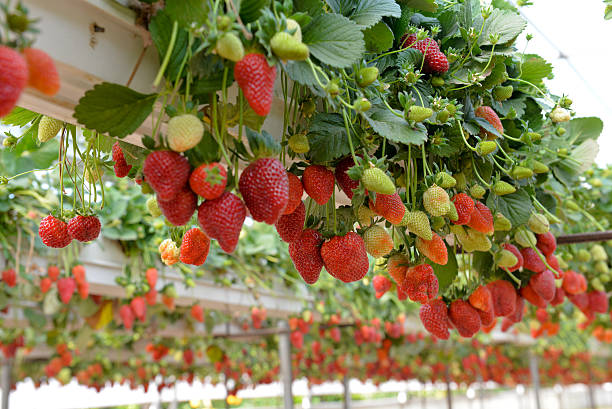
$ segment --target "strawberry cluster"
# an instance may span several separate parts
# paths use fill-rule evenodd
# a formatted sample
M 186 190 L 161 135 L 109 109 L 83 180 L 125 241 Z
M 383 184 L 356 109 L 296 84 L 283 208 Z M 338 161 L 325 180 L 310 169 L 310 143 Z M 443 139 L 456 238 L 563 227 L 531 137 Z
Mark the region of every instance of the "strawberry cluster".
M 83 242 L 89 242 L 94 240 L 99 236 L 101 228 L 101 224 L 98 218 L 94 215 L 77 215 L 69 220 L 67 224 L 63 219 L 49 215 L 42 219 L 39 225 L 39 236 L 45 246 L 53 248 L 63 248 L 69 245 L 73 239 Z
M 444 73 L 448 71 L 449 67 L 449 63 L 446 55 L 442 53 L 437 42 L 431 38 L 427 38 L 423 40 L 417 40 L 417 36 L 414 34 L 405 34 L 400 41 L 401 48 L 415 48 L 423 54 L 424 62 L 423 68 L 425 72 L 432 73 Z

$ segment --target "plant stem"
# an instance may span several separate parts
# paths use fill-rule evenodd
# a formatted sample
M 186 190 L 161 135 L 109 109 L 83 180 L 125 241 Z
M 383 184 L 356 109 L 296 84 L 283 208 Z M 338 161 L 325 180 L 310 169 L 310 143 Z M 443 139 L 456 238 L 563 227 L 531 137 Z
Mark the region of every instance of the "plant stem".
M 175 45 L 178 32 L 178 23 L 176 20 L 173 22 L 173 26 L 170 40 L 168 48 L 165 55 L 162 63 L 153 84 L 155 88 L 158 86 L 169 63 L 171 55 L 173 51 Z

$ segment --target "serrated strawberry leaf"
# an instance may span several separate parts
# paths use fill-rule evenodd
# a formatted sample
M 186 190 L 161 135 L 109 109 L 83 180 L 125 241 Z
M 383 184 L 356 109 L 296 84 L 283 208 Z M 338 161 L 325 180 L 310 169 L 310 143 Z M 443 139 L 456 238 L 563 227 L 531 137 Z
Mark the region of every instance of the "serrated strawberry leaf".
M 533 206 L 529 195 L 525 190 L 521 189 L 511 194 L 501 196 L 493 195 L 489 195 L 487 199 L 486 205 L 490 208 L 494 209 L 502 214 L 509 219 L 514 227 L 527 223 L 533 210 Z
M 304 29 L 303 36 L 303 41 L 309 48 L 311 54 L 320 61 L 333 67 L 342 68 L 348 67 L 361 57 L 365 51 L 365 45 L 362 32 L 356 23 L 339 14 L 330 13 L 315 17 Z
M 158 94 L 142 94 L 131 89 L 117 84 L 104 82 L 96 85 L 93 89 L 86 92 L 75 108 L 74 117 L 81 124 L 87 128 L 116 137 L 122 138 L 136 131 L 146 118 L 151 114 L 154 102 L 157 100 Z
M 346 155 L 350 152 L 349 146 L 343 119 L 339 114 L 333 114 L 321 113 L 316 115 L 310 127 L 310 131 L 308 135 L 310 146 L 310 150 L 308 153 L 310 160 L 315 163 L 325 163 Z
M 246 127 L 246 134 L 251 152 L 256 157 L 270 156 L 271 155 L 278 154 L 281 150 L 281 146 L 279 142 L 270 134 L 265 130 L 260 133 L 255 131 L 248 127 Z
M 360 27 L 365 28 L 373 26 L 377 23 L 384 17 L 400 17 L 401 13 L 400 6 L 393 0 L 360 0 L 351 14 L 349 18 L 357 23 Z
M 504 44 L 512 41 L 527 27 L 527 22 L 517 13 L 512 11 L 506 10 L 493 9 L 492 13 L 485 21 L 482 31 L 482 33 L 478 41 L 478 45 L 491 45 L 491 35 L 495 35 L 500 36 L 496 44 Z
M 385 107 L 381 106 L 375 106 L 365 113 L 365 118 L 372 127 L 375 132 L 391 141 L 408 145 L 412 144 L 416 145 L 420 145 L 427 140 L 427 133 L 426 128 L 421 124 L 417 124 L 412 126 L 402 118 L 394 114 Z

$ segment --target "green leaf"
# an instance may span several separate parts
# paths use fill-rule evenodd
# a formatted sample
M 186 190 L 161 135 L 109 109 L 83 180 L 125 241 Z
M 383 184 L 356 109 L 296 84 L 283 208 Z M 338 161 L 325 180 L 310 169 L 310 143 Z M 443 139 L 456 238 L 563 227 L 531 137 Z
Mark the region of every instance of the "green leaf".
M 25 316 L 33 328 L 42 328 L 45 326 L 46 322 L 46 317 L 33 309 L 29 308 L 24 308 L 23 312 Z
M 512 12 L 518 12 L 518 9 L 512 4 L 506 0 L 493 0 L 492 2 L 492 6 L 498 9 L 514 11 Z
M 417 68 L 420 64 L 423 54 L 419 51 L 415 49 L 411 48 L 407 48 L 398 53 L 397 64 L 398 66 L 407 65 L 412 65 Z
M 473 255 L 472 267 L 473 267 L 475 271 L 479 272 L 481 276 L 486 277 L 489 275 L 493 268 L 493 257 L 491 253 L 487 252 L 474 252 Z
M 569 144 L 578 144 L 588 139 L 598 139 L 603 130 L 603 123 L 601 119 L 596 117 L 586 117 L 582 118 L 575 118 L 561 125 L 567 130 L 564 138 L 569 141 Z
M 339 68 L 344 68 L 349 66 L 362 56 L 365 50 L 365 45 L 362 33 L 357 24 L 343 16 L 336 14 L 324 14 L 314 18 L 310 24 L 304 28 L 303 38 L 303 42 L 307 44 L 312 55 L 322 62 L 331 66 Z
M 408 145 L 411 144 L 420 145 L 427 140 L 427 132 L 425 128 L 422 124 L 417 124 L 414 128 L 402 118 L 395 115 L 383 106 L 374 106 L 365 115 L 366 119 L 373 128 L 375 132 L 391 141 Z
M 437 9 L 437 5 L 434 0 L 398 0 L 401 4 L 411 8 L 417 9 L 422 11 L 431 12 L 435 12 Z
M 599 152 L 599 144 L 593 139 L 586 139 L 578 146 L 571 151 L 569 159 L 563 159 L 562 162 L 569 168 L 573 169 L 576 174 L 581 174 L 593 166 L 596 157 Z
M 354 8 L 355 4 L 355 0 L 325 0 L 333 12 L 347 16 L 349 15 Z
M 165 0 L 165 11 L 172 20 L 178 22 L 183 27 L 188 29 L 194 22 L 196 26 L 202 26 L 207 20 L 209 10 L 205 0 Z
M 496 105 L 497 111 L 501 115 L 505 116 L 509 113 L 511 109 L 515 109 L 514 110 L 519 118 L 523 116 L 525 112 L 526 106 L 524 97 L 519 97 L 521 98 L 516 98 L 507 100 L 500 103 Z
M 490 39 L 490 35 L 499 35 L 498 45 L 504 44 L 512 41 L 524 30 L 528 23 L 519 15 L 514 12 L 506 10 L 493 9 L 493 11 L 487 20 L 485 21 L 481 36 L 478 41 L 478 45 L 492 45 Z
M 157 98 L 158 94 L 142 94 L 121 85 L 104 82 L 105 83 L 95 85 L 93 89 L 86 92 L 75 108 L 74 116 L 79 123 L 90 129 L 103 133 L 107 133 L 111 136 L 122 138 L 134 132 L 152 112 L 153 105 Z
M 401 13 L 401 10 L 398 4 L 396 4 L 394 0 L 360 0 L 349 18 L 354 21 L 363 28 L 371 27 L 380 21 L 384 17 L 400 17 Z
M 438 280 L 439 286 L 439 293 L 443 293 L 450 285 L 454 280 L 458 273 L 458 265 L 456 257 L 453 248 L 446 245 L 448 254 L 448 261 L 446 265 L 441 265 L 433 263 L 431 260 L 427 259 L 427 263 L 431 265 Z
M 350 152 L 349 146 L 344 123 L 342 116 L 338 114 L 319 113 L 315 117 L 310 127 L 310 132 L 308 135 L 310 145 L 309 158 L 316 163 L 325 163 L 346 155 Z
M 254 156 L 267 156 L 279 153 L 281 149 L 280 143 L 271 135 L 265 130 L 259 133 L 246 126 L 246 134 L 249 144 L 250 149 Z
M 383 53 L 393 46 L 394 37 L 392 31 L 382 20 L 373 26 L 363 31 L 366 50 L 371 53 Z
M 271 0 L 242 0 L 240 3 L 239 12 L 241 20 L 246 24 L 252 22 L 256 20 L 260 17 L 262 8 L 268 6 Z
M 527 54 L 522 56 L 521 72 L 519 78 L 525 81 L 530 82 L 536 85 L 540 84 L 544 78 L 551 78 L 553 70 L 552 64 L 549 63 L 540 56 L 533 54 Z
M 502 196 L 498 196 L 490 195 L 489 198 L 495 201 L 495 208 L 510 220 L 513 226 L 518 226 L 527 223 L 528 220 L 533 210 L 533 206 L 528 193 L 523 189 L 519 189 L 514 193 Z M 489 204 L 489 200 L 487 200 L 487 204 Z
M 41 115 L 37 113 L 31 111 L 20 107 L 15 107 L 11 112 L 0 120 L 3 124 L 17 126 L 22 127 L 33 121 Z
M 132 144 L 121 141 L 119 141 L 120 146 L 123 152 L 127 164 L 136 167 L 141 167 L 145 159 L 149 152 L 149 150 L 140 147 Z
M 303 61 L 290 61 L 283 66 L 288 75 L 289 75 L 290 79 L 300 84 L 312 87 L 318 86 L 312 70 L 307 62 Z
M 149 26 L 151 37 L 157 49 L 160 62 L 164 58 L 170 43 L 173 23 L 171 18 L 165 10 L 161 10 L 153 17 Z M 179 29 L 166 72 L 165 73 L 166 77 L 172 80 L 176 79 L 179 73 L 180 67 L 187 51 L 188 41 L 188 32 L 183 29 Z
M 323 0 L 294 0 L 293 3 L 295 12 L 302 12 L 307 14 L 313 18 L 323 13 L 324 13 L 324 4 Z

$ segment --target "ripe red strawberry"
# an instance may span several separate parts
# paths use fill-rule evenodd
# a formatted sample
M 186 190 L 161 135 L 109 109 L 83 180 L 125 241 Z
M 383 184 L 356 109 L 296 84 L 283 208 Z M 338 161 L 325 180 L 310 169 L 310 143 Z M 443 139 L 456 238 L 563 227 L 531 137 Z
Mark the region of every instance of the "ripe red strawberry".
M 157 303 L 157 299 L 158 293 L 156 289 L 155 288 L 151 288 L 145 295 L 144 297 L 148 305 L 153 306 Z
M 48 247 L 57 248 L 61 248 L 65 247 L 71 243 L 72 239 L 69 233 L 67 224 L 63 221 L 51 215 L 49 215 L 42 219 L 39 225 L 39 235 L 43 243 Z
M 408 295 L 411 300 L 416 302 L 425 303 L 437 297 L 439 288 L 439 284 L 432 267 L 426 263 L 407 268 L 405 279 L 403 285 L 403 289 Z
M 440 51 L 434 52 L 428 52 L 425 57 L 425 61 L 426 71 L 429 72 L 440 73 L 444 73 L 448 71 L 449 67 L 449 63 L 447 58 L 445 54 Z
M 554 298 L 556 288 L 555 285 L 555 281 L 553 273 L 549 270 L 545 270 L 542 272 L 538 273 L 531 276 L 529 283 L 532 288 L 542 299 L 548 303 Z
M 406 208 L 397 192 L 391 195 L 376 194 L 375 203 L 370 200 L 369 205 L 370 209 L 393 224 L 400 224 L 406 211 Z
M 386 277 L 382 275 L 377 275 L 372 279 L 372 283 L 375 290 L 376 296 L 376 298 L 380 298 L 391 288 L 392 284 L 390 280 Z
M 302 201 L 300 203 L 293 213 L 281 216 L 276 223 L 275 227 L 279 235 L 283 241 L 290 243 L 298 239 L 302 232 L 306 214 L 306 210 Z
M 424 255 L 436 264 L 442 265 L 446 265 L 448 261 L 448 255 L 447 248 L 442 238 L 436 233 L 432 231 L 432 240 L 425 240 L 419 237 L 416 238 L 416 246 L 420 253 Z
M 146 305 L 145 301 L 143 297 L 138 296 L 133 298 L 130 302 L 130 309 L 131 307 L 133 314 L 134 312 L 134 316 L 142 322 L 144 322 L 146 317 Z
M 224 192 L 227 181 L 227 172 L 224 166 L 217 162 L 207 164 L 203 164 L 196 168 L 191 174 L 189 178 L 189 184 L 192 191 L 201 197 L 209 200 L 218 198 Z
M 244 221 L 246 217 L 246 209 L 242 200 L 232 193 L 228 192 L 224 192 L 218 199 L 204 201 L 198 208 L 198 221 L 203 230 L 209 237 L 217 240 L 221 248 L 227 253 L 231 253 L 235 250 Z
M 330 275 L 346 283 L 361 280 L 367 273 L 369 269 L 369 262 L 363 239 L 354 232 L 349 232 L 344 236 L 335 236 L 324 243 L 321 248 L 321 255 L 326 269 Z
M 11 112 L 15 106 L 23 90 L 26 86 L 28 81 L 28 67 L 25 59 L 16 51 L 11 48 L 4 46 L 0 46 L 0 118 L 5 116 Z
M 525 299 L 521 296 L 520 295 L 516 297 L 516 302 L 514 310 L 514 312 L 506 318 L 508 319 L 514 323 L 518 323 L 518 322 L 522 321 L 524 315 L 525 309 Z
M 387 269 L 390 275 L 396 283 L 398 290 L 405 287 L 405 283 L 407 271 L 409 267 L 410 260 L 403 254 L 397 253 L 388 258 Z
M 289 185 L 289 199 L 286 207 L 283 213 L 285 216 L 294 212 L 294 211 L 302 201 L 303 191 L 303 186 L 301 181 L 295 174 L 287 172 L 288 179 Z
M 563 277 L 563 272 L 560 267 L 559 262 L 557 258 L 554 254 L 549 254 L 551 255 L 546 256 L 546 261 L 551 268 L 552 266 L 552 271 L 555 276 L 556 279 L 559 279 Z
M 76 289 L 76 284 L 75 280 L 71 277 L 60 278 L 57 282 L 57 286 L 59 295 L 61 300 L 64 304 L 68 304 L 71 300 L 72 296 Z
M 484 312 L 491 311 L 494 313 L 494 306 L 493 297 L 487 286 L 480 285 L 469 297 L 468 302 L 475 308 L 479 310 Z
M 40 281 L 39 285 L 42 293 L 45 294 L 50 290 L 53 283 L 53 281 L 48 277 L 44 277 L 40 279 Z
M 9 287 L 13 287 L 16 285 L 17 281 L 17 275 L 15 270 L 13 269 L 9 269 L 2 271 L 2 281 Z
M 452 201 L 457 211 L 458 217 L 457 221 L 453 221 L 454 224 L 459 225 L 465 225 L 469 223 L 471 218 L 472 213 L 474 212 L 475 206 L 474 200 L 471 197 L 464 193 L 460 193 L 453 196 Z
M 198 304 L 194 304 L 191 308 L 190 312 L 192 317 L 193 318 L 197 321 L 202 323 L 203 321 L 204 323 L 204 312 L 202 306 Z
M 470 338 L 476 334 L 480 330 L 481 326 L 480 317 L 476 309 L 472 307 L 469 303 L 461 299 L 451 302 L 448 312 L 449 319 L 462 337 Z
M 184 186 L 182 190 L 170 200 L 161 200 L 158 195 L 157 201 L 159 209 L 169 222 L 176 226 L 182 226 L 188 223 L 195 211 L 197 206 L 197 197 L 188 186 Z
M 544 234 L 536 234 L 537 242 L 536 247 L 547 257 L 553 254 L 556 249 L 556 238 L 550 231 Z
M 60 271 L 58 267 L 51 265 L 53 266 L 48 266 L 47 270 L 47 274 L 51 279 L 53 282 L 57 281 L 58 278 L 60 274 Z
M 239 189 L 244 201 L 254 220 L 273 225 L 283 213 L 288 204 L 289 196 L 289 185 L 287 173 L 279 160 L 274 158 L 260 158 L 249 165 L 242 173 L 239 180 Z
M 294 348 L 299 350 L 303 348 L 304 339 L 303 341 L 304 334 L 299 331 L 295 331 L 290 333 L 290 340 L 292 345 Z
M 554 298 L 550 301 L 550 305 L 555 306 L 557 306 L 563 303 L 565 299 L 565 292 L 562 287 L 556 287 L 555 292 Z
M 89 294 L 89 284 L 88 282 L 78 283 L 77 288 L 78 292 L 82 300 L 83 299 L 87 299 L 87 298 Z
M 165 201 L 172 199 L 183 190 L 188 181 L 190 172 L 190 165 L 186 158 L 175 152 L 171 151 L 155 151 L 150 153 L 144 161 L 143 172 L 146 181 L 157 194 L 158 199 Z
M 355 163 L 352 156 L 348 156 L 340 161 L 336 166 L 335 171 L 335 177 L 338 184 L 342 190 L 347 196 L 351 200 L 353 196 L 353 189 L 358 188 L 359 184 L 359 180 L 353 180 L 348 176 L 347 171 L 355 165 Z
M 546 308 L 547 302 L 534 290 L 530 284 L 520 289 L 520 293 L 522 297 L 523 297 L 529 302 L 533 305 L 540 308 Z
M 154 289 L 156 285 L 158 277 L 158 272 L 156 268 L 150 268 L 146 270 L 145 275 L 146 280 L 148 284 L 151 289 Z
M 494 231 L 494 225 L 492 213 L 488 207 L 479 201 L 475 201 L 475 208 L 467 225 L 472 228 L 482 233 L 487 234 L 492 234 Z
M 524 248 L 520 250 L 523 257 L 524 262 L 523 263 L 523 267 L 534 272 L 538 273 L 543 271 L 546 269 L 546 265 L 542 261 L 536 252 L 536 251 L 531 248 Z
M 247 101 L 256 114 L 263 116 L 268 115 L 273 101 L 273 92 L 276 75 L 276 66 L 270 67 L 264 55 L 255 53 L 251 53 L 246 55 L 239 61 L 235 64 L 234 75 L 236 81 L 242 90 Z
M 445 340 L 449 338 L 449 327 L 448 323 L 449 321 L 447 305 L 440 299 L 435 299 L 426 304 L 423 304 L 420 308 L 419 315 L 425 329 L 437 338 Z
M 517 247 L 509 243 L 505 243 L 503 247 L 505 250 L 509 251 L 516 256 L 517 260 L 517 262 L 514 266 L 507 268 L 502 268 L 505 270 L 511 272 L 515 271 L 522 267 L 523 267 L 524 260 L 522 255 L 520 251 L 519 251 Z
M 307 284 L 314 284 L 318 279 L 324 263 L 319 250 L 324 239 L 318 231 L 311 229 L 304 229 L 298 239 L 289 244 L 289 254 L 296 269 Z
M 587 287 L 585 276 L 572 270 L 569 270 L 565 272 L 562 285 L 565 292 L 569 295 L 574 294 L 578 294 L 586 291 Z
M 589 309 L 596 313 L 604 313 L 608 312 L 609 305 L 609 301 L 606 292 L 593 290 L 588 293 L 587 294 L 589 302 Z
M 124 325 L 125 329 L 131 329 L 135 318 L 134 314 L 130 306 L 126 304 L 123 304 L 119 309 L 119 314 Z
M 399 43 L 401 49 L 410 47 L 411 48 L 415 45 L 416 45 L 417 40 L 417 36 L 413 33 L 414 34 L 404 34 L 401 38 Z
M 101 228 L 101 224 L 98 218 L 92 215 L 88 216 L 77 215 L 70 220 L 69 221 L 67 226 L 69 234 L 72 238 L 82 242 L 87 242 L 95 240 L 99 235 Z
M 481 106 L 475 109 L 475 114 L 476 116 L 484 119 L 492 125 L 499 133 L 503 135 L 504 130 L 503 126 L 499 117 L 496 113 L 491 107 L 487 106 Z M 490 139 L 494 139 L 498 137 L 496 135 L 481 128 L 481 133 L 487 136 Z
M 573 304 L 578 308 L 586 315 L 588 316 L 590 311 L 589 306 L 589 298 L 587 294 L 585 293 L 581 293 L 577 294 L 572 294 L 568 295 L 568 298 L 572 304 Z
M 193 364 L 194 360 L 194 354 L 192 350 L 191 349 L 187 349 L 183 351 L 183 359 L 184 363 L 188 366 L 190 366 Z
M 507 316 L 513 313 L 515 308 L 517 293 L 511 283 L 505 280 L 497 280 L 487 284 L 487 287 L 491 293 L 493 300 L 494 309 L 496 317 L 503 316 Z
M 480 318 L 483 331 L 485 330 L 485 328 L 490 326 L 495 323 L 495 314 L 493 309 L 487 311 L 479 310 L 481 309 L 476 309 L 477 312 Z
M 114 163 L 114 172 L 117 177 L 122 178 L 128 175 L 133 165 L 128 165 L 126 161 L 122 150 L 120 146 L 119 142 L 114 142 L 112 149 L 112 156 Z
M 77 284 L 85 283 L 86 281 L 86 271 L 83 265 L 77 265 L 72 268 L 71 272 L 74 279 Z
M 183 236 L 180 249 L 180 261 L 186 264 L 199 266 L 205 263 L 210 249 L 210 239 L 203 231 L 198 228 L 192 228 L 186 232 Z
M 309 165 L 304 171 L 302 178 L 302 183 L 305 191 L 314 201 L 320 205 L 326 204 L 332 196 L 334 188 L 334 173 L 322 165 Z
M 53 60 L 48 54 L 41 50 L 33 48 L 24 48 L 23 54 L 27 62 L 28 70 L 28 85 L 31 87 L 36 89 L 46 95 L 51 96 L 56 95 L 60 88 L 60 78 Z

